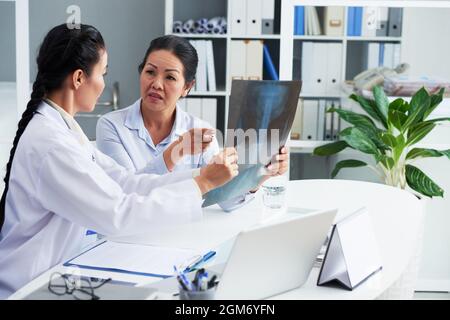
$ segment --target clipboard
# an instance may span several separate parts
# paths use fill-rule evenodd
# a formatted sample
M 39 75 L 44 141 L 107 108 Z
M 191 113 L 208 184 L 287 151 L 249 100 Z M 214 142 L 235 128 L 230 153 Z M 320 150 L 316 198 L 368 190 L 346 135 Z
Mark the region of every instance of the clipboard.
M 173 277 L 173 266 L 181 264 L 195 256 L 199 255 L 196 251 L 188 249 L 183 249 L 131 244 L 122 243 L 104 240 L 64 263 L 63 266 L 68 267 L 73 267 L 85 269 L 96 270 L 151 277 L 164 278 Z

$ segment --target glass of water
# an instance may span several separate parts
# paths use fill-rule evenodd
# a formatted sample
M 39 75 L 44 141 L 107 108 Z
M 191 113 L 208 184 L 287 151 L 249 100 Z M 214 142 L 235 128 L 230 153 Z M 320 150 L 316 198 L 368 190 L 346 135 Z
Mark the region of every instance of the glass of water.
M 273 177 L 269 179 L 262 185 L 263 195 L 263 202 L 265 206 L 271 209 L 280 209 L 284 208 L 285 204 L 286 184 L 285 177 L 281 176 L 276 176 L 278 177 Z

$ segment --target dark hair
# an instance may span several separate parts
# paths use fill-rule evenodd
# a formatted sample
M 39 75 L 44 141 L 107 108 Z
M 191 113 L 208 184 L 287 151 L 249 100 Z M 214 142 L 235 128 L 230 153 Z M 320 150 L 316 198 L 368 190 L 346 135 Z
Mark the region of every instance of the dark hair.
M 195 78 L 198 62 L 198 56 L 196 50 L 187 39 L 183 38 L 173 35 L 167 35 L 155 39 L 151 41 L 150 45 L 146 52 L 146 53 L 144 58 L 138 68 L 140 74 L 144 68 L 146 61 L 148 57 L 153 51 L 162 50 L 166 50 L 172 53 L 182 62 L 184 69 L 184 77 L 186 82 L 188 83 L 194 80 Z
M 100 50 L 105 48 L 104 41 L 99 31 L 94 27 L 87 25 L 82 25 L 78 28 L 73 29 L 69 29 L 65 23 L 52 28 L 45 37 L 40 47 L 37 59 L 37 75 L 33 85 L 33 90 L 31 94 L 31 100 L 29 101 L 20 121 L 19 120 L 18 127 L 6 168 L 6 174 L 4 179 L 5 185 L 0 204 L 0 232 L 4 223 L 5 217 L 6 196 L 8 191 L 11 169 L 14 156 L 19 140 L 35 113 L 38 107 L 47 94 L 57 89 L 61 88 L 64 81 L 68 75 L 76 70 L 81 69 L 89 76 L 93 67 L 100 59 Z

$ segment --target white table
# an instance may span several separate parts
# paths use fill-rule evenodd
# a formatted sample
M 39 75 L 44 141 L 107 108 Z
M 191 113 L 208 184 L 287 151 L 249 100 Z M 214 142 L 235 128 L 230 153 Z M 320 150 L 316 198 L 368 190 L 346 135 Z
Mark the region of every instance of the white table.
M 319 269 L 314 267 L 306 283 L 300 288 L 272 297 L 274 299 L 373 299 L 378 297 L 398 279 L 406 269 L 416 251 L 417 236 L 422 225 L 423 207 L 419 200 L 408 192 L 383 185 L 365 182 L 338 180 L 302 180 L 288 182 L 287 202 L 288 206 L 317 209 L 339 208 L 337 219 L 363 206 L 367 207 L 371 216 L 383 263 L 383 269 L 352 291 L 335 288 L 316 286 Z M 203 221 L 171 229 L 162 230 L 159 235 L 142 235 L 131 238 L 122 238 L 121 241 L 183 247 L 215 246 L 218 242 L 237 234 L 239 230 L 271 217 L 263 208 L 260 191 L 254 201 L 230 214 L 223 213 L 215 206 L 204 210 L 204 217 Z M 161 279 L 82 269 L 83 275 L 133 282 L 143 285 Z M 62 265 L 58 265 L 40 276 L 12 295 L 10 299 L 20 299 L 47 282 L 52 272 L 66 270 Z M 226 246 L 219 250 L 215 263 L 225 262 L 230 246 Z M 186 235 L 191 235 L 187 242 Z

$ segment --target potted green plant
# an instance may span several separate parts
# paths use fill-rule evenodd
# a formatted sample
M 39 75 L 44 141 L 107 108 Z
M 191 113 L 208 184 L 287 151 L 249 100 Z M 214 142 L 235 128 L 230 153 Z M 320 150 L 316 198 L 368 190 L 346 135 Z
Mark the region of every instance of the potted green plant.
M 342 109 L 332 108 L 326 112 L 336 112 L 340 118 L 351 125 L 338 133 L 341 140 L 315 148 L 312 154 L 320 156 L 327 156 L 339 153 L 346 148 L 351 148 L 370 155 L 374 158 L 376 165 L 371 165 L 359 160 L 349 159 L 338 162 L 332 172 L 333 179 L 341 169 L 367 166 L 375 172 L 386 184 L 404 189 L 407 185 L 412 189 L 424 196 L 433 197 L 443 197 L 444 190 L 412 163 L 419 158 L 447 156 L 450 160 L 450 150 L 439 150 L 413 147 L 433 130 L 438 122 L 450 121 L 450 118 L 428 119 L 433 110 L 443 101 L 444 88 L 435 94 L 430 94 L 423 88 L 417 91 L 408 103 L 402 97 L 390 102 L 382 88 L 378 86 L 373 89 L 373 99 L 367 99 L 359 95 L 353 94 L 349 97 L 358 103 L 367 115 Z

